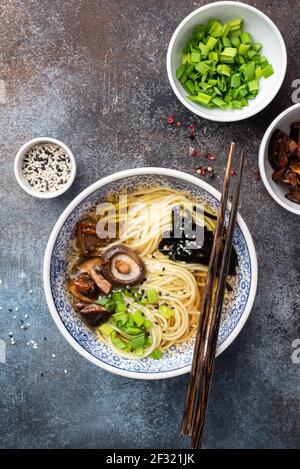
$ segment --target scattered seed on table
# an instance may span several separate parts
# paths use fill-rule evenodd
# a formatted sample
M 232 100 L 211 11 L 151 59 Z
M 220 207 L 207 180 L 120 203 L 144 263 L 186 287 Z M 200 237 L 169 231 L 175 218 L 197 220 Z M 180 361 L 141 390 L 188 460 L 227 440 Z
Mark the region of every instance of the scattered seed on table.
M 51 355 L 54 359 L 56 356 L 53 352 Z

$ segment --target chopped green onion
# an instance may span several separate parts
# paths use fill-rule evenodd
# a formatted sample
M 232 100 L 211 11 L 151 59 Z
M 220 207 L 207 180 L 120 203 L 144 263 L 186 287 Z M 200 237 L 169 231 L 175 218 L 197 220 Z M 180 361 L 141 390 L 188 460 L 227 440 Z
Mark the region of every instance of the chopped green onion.
M 180 78 L 184 72 L 185 70 L 185 65 L 183 64 L 181 64 L 177 70 L 176 75 L 179 80 Z
M 127 334 L 134 335 L 141 334 L 143 332 L 140 328 L 126 325 L 126 329 L 125 327 L 124 332 L 129 333 Z
M 245 32 L 242 32 L 240 35 L 240 39 L 243 44 L 248 44 L 252 45 L 253 43 L 252 39 L 249 33 Z
M 224 75 L 229 76 L 231 75 L 231 71 L 230 67 L 224 64 L 220 64 L 219 66 L 218 64 L 217 71 L 218 73 Z
M 238 88 L 241 84 L 240 74 L 238 73 L 237 73 L 231 76 L 231 87 L 234 88 Z
M 136 336 L 133 336 L 131 339 L 131 343 L 135 349 L 137 349 L 144 346 L 145 342 L 145 334 L 143 333 Z
M 196 63 L 200 61 L 201 57 L 200 52 L 193 50 L 193 52 L 191 54 L 191 62 Z
M 136 349 L 134 353 L 135 353 L 136 356 L 142 357 L 144 354 L 144 352 L 143 347 L 139 347 L 141 348 Z
M 145 320 L 141 312 L 137 310 L 132 313 L 131 312 L 131 317 L 137 326 L 139 327 L 143 325 Z
M 273 74 L 273 70 L 272 65 L 269 64 L 263 68 L 261 72 L 262 76 L 265 78 L 267 78 Z
M 229 35 L 230 29 L 230 24 L 226 23 L 222 26 L 221 34 L 220 35 L 222 38 L 227 37 L 228 33 Z
M 150 356 L 152 357 L 150 358 L 156 359 L 160 359 L 162 355 L 161 351 L 159 350 L 161 349 L 156 348 L 158 349 L 154 349 Z
M 212 103 L 213 103 L 217 106 L 223 109 L 227 108 L 227 103 L 220 98 L 219 97 L 216 97 L 212 98 Z
M 257 91 L 259 89 L 258 82 L 257 80 L 253 80 L 249 82 L 248 83 L 248 87 L 250 92 Z
M 232 36 L 231 39 L 231 43 L 233 47 L 237 48 L 239 47 L 241 43 L 240 40 L 238 36 Z
M 101 294 L 96 302 L 98 304 L 103 306 L 104 305 L 111 300 L 110 299 L 110 298 L 106 296 L 102 295 Z
M 248 51 L 250 48 L 250 44 L 245 44 L 243 43 L 239 45 L 238 50 L 238 54 L 244 56 L 245 56 Z
M 114 313 L 112 317 L 119 323 L 122 325 L 126 324 L 127 320 L 128 322 L 129 315 L 126 313 L 121 312 L 117 313 Z
M 218 39 L 215 38 L 211 36 L 210 35 L 207 41 L 207 44 L 206 45 L 210 48 L 208 49 L 213 50 L 218 40 Z M 200 59 L 199 60 L 200 62 Z
M 177 70 L 177 78 L 187 92 L 187 98 L 196 103 L 210 108 L 233 109 L 238 109 L 248 105 L 248 99 L 252 99 L 257 95 L 259 88 L 259 80 L 263 77 L 268 78 L 274 71 L 267 58 L 261 55 L 262 43 L 253 41 L 250 33 L 242 30 L 243 18 L 235 18 L 225 24 L 216 19 L 210 19 L 206 25 L 199 25 L 195 27 L 189 40 L 182 52 L 181 62 Z M 142 304 L 146 304 L 147 298 L 135 298 Z
M 124 350 L 126 347 L 126 343 L 122 341 L 119 337 L 116 337 L 111 339 L 113 345 L 118 348 L 122 350 Z
M 187 98 L 191 100 L 205 105 L 209 103 L 212 98 L 212 97 L 204 93 L 200 92 L 197 96 L 187 96 Z
M 132 291 L 128 288 L 124 288 L 122 291 L 122 292 L 124 296 L 132 298 L 133 296 L 133 295 Z
M 145 329 L 149 330 L 153 326 L 152 322 L 148 319 L 145 319 L 144 321 L 144 325 Z
M 258 42 L 255 44 L 254 45 L 254 49 L 257 51 L 255 52 L 259 52 L 262 48 L 262 44 Z
M 208 32 L 209 35 L 215 37 L 213 38 L 220 37 L 222 32 L 223 26 L 218 20 L 214 20 L 211 22 L 211 26 Z
M 109 335 L 113 332 L 113 328 L 107 323 L 105 323 L 99 327 L 99 329 L 103 334 L 108 336 Z
M 168 319 L 174 315 L 174 310 L 173 310 L 169 307 L 165 305 L 163 305 L 159 307 L 158 312 L 160 314 L 163 316 L 167 319 Z
M 150 303 L 154 303 L 158 301 L 158 295 L 156 290 L 152 289 L 148 290 L 147 289 L 147 294 L 148 302 Z
M 125 303 L 121 302 L 123 303 L 117 303 L 116 306 L 116 311 L 117 313 L 121 313 L 125 312 L 127 308 Z
M 112 300 L 117 303 L 118 302 L 122 302 L 123 300 L 122 294 L 119 292 L 113 292 L 111 296 Z

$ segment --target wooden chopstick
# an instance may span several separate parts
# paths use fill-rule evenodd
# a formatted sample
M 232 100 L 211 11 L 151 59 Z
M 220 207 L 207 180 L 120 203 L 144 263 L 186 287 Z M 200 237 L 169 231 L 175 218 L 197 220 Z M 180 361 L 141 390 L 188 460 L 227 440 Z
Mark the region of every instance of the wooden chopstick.
M 219 258 L 222 241 L 223 231 L 223 227 L 229 191 L 230 180 L 232 164 L 235 148 L 235 143 L 231 143 L 225 175 L 217 223 L 212 251 L 207 276 L 201 315 L 198 326 L 195 344 L 190 379 L 186 398 L 184 415 L 182 420 L 181 431 L 182 434 L 191 435 L 196 408 L 198 389 L 199 383 L 197 383 L 200 368 L 203 360 L 205 349 L 205 341 L 206 332 L 209 326 L 212 299 L 215 280 L 219 263 Z
M 219 274 L 219 279 L 210 327 L 208 331 L 207 346 L 202 366 L 199 390 L 199 404 L 196 409 L 192 433 L 191 447 L 198 448 L 201 446 L 209 392 L 213 370 L 222 311 L 223 302 L 226 288 L 226 283 L 229 267 L 232 247 L 233 235 L 236 219 L 241 186 L 242 172 L 244 160 L 244 153 L 242 150 L 239 155 L 238 180 L 230 214 L 221 267 Z

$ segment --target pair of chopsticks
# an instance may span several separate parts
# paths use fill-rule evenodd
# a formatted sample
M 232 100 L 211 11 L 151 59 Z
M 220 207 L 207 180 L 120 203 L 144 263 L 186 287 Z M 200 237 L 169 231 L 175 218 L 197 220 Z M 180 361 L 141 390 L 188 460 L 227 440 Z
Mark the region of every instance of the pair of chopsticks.
M 197 448 L 201 447 L 205 419 L 216 351 L 220 322 L 232 247 L 233 233 L 237 214 L 241 184 L 244 155 L 243 151 L 239 151 L 238 162 L 237 182 L 230 212 L 229 221 L 224 240 L 224 223 L 232 171 L 232 166 L 235 150 L 235 144 L 231 143 L 217 222 L 206 282 L 201 314 L 199 322 L 195 344 L 190 380 L 186 398 L 185 407 L 181 428 L 182 434 L 191 436 L 191 448 Z M 223 241 L 225 249 L 221 249 Z

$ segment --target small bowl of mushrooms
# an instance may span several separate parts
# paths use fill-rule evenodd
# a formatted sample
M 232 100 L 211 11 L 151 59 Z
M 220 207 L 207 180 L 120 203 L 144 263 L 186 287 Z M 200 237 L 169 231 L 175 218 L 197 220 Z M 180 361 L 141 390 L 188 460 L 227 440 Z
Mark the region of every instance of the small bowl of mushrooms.
M 281 113 L 270 125 L 265 133 L 260 146 L 259 155 L 259 167 L 261 176 L 265 186 L 269 193 L 277 203 L 290 212 L 300 215 L 300 103 L 292 106 Z

